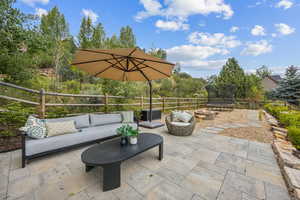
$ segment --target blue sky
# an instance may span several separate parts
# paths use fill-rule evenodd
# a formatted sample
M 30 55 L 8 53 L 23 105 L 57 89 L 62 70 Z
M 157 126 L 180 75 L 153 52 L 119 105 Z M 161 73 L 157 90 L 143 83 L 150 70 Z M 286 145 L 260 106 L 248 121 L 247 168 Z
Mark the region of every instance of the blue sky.
M 55 6 L 59 7 L 60 11 L 64 14 L 70 26 L 70 31 L 75 37 L 78 33 L 82 16 L 90 16 L 96 23 L 101 21 L 106 31 L 107 35 L 118 34 L 121 27 L 128 25 L 132 27 L 137 38 L 137 45 L 142 48 L 164 48 L 168 54 L 168 60 L 172 62 L 179 62 L 183 71 L 190 73 L 193 77 L 205 77 L 217 73 L 228 58 L 233 57 L 237 58 L 241 66 L 248 72 L 252 72 L 262 65 L 266 65 L 276 74 L 283 73 L 286 67 L 290 65 L 300 65 L 300 39 L 299 35 L 300 29 L 300 0 L 208 0 L 112 0 L 108 1 L 103 0 L 18 0 L 16 6 L 25 12 L 39 15 L 46 14 L 48 10 Z

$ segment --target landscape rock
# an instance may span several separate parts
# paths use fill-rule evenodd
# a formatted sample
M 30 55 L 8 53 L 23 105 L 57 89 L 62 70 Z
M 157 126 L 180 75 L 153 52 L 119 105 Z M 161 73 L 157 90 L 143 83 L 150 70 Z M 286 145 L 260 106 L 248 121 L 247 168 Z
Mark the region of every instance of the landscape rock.
M 284 167 L 284 174 L 288 184 L 294 189 L 300 189 L 300 170 L 295 169 L 288 167 Z
M 275 153 L 277 154 L 280 166 L 283 167 L 284 165 L 295 169 L 300 169 L 300 159 L 299 159 L 292 154 L 293 150 L 295 150 L 295 149 L 290 142 L 286 141 L 280 141 L 276 140 L 278 141 L 274 141 L 272 145 L 273 148 Z
M 293 194 L 294 194 L 294 196 L 295 200 L 300 200 L 300 189 L 296 189 Z
M 272 130 L 274 131 L 283 132 L 281 133 L 286 133 L 286 135 L 288 131 L 287 130 L 287 129 L 275 126 L 272 126 Z
M 273 133 L 276 134 L 281 135 L 285 137 L 287 136 L 287 133 L 275 130 L 273 130 Z

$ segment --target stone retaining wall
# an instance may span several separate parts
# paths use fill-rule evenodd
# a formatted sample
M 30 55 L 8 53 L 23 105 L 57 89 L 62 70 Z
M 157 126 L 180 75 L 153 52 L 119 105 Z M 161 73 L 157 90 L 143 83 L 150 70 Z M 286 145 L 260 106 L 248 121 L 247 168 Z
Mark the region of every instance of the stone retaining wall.
M 296 200 L 300 200 L 300 159 L 293 155 L 293 152 L 297 150 L 295 148 L 287 138 L 287 130 L 283 128 L 280 127 L 278 121 L 271 115 L 266 112 L 264 112 L 265 116 L 267 120 L 271 125 L 273 134 L 274 134 L 274 140 L 272 146 L 273 150 L 277 157 L 278 162 L 281 169 L 281 171 L 285 179 L 287 186 L 292 198 Z

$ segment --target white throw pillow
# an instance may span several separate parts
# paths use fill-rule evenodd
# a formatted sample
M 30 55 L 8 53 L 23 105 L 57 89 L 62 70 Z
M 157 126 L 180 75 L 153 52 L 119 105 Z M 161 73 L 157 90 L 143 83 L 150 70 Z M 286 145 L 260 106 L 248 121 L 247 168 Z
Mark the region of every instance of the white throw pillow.
M 180 121 L 179 116 L 181 112 L 179 111 L 172 111 L 171 116 L 171 121 L 176 122 L 180 122 L 181 120 Z
M 73 120 L 69 121 L 55 122 L 46 122 L 47 136 L 48 137 L 60 135 L 72 133 L 80 131 L 75 127 L 75 121 Z
M 186 112 L 182 112 L 178 115 L 178 119 L 182 122 L 188 123 L 190 121 L 192 117 L 192 115 Z
M 122 113 L 121 111 L 122 119 L 122 123 L 134 123 L 134 112 L 132 111 L 123 111 Z

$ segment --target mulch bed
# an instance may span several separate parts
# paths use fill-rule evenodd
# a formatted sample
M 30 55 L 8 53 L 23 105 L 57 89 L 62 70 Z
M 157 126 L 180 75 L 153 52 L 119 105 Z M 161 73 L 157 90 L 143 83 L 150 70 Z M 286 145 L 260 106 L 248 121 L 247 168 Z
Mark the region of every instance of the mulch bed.
M 22 145 L 21 140 L 21 136 L 19 135 L 17 136 L 10 136 L 6 137 L 4 136 L 0 136 L 0 153 L 3 152 L 11 151 L 13 150 L 20 149 Z

